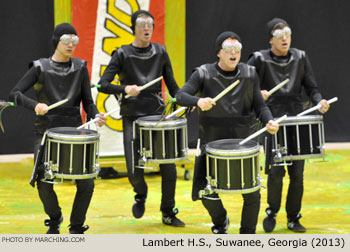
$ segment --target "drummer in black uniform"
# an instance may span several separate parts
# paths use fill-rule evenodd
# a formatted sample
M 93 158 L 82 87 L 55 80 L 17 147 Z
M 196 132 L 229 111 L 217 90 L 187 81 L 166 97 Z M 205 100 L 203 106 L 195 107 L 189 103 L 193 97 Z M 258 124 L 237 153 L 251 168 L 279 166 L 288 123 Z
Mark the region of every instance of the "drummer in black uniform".
M 99 119 L 98 123 L 100 127 L 105 123 L 106 119 L 103 113 L 99 113 L 92 99 L 89 74 L 86 66 L 86 62 L 78 58 L 71 58 L 79 41 L 75 28 L 71 25 L 67 23 L 63 23 L 56 26 L 52 38 L 55 51 L 52 57 L 39 59 L 31 63 L 28 71 L 11 91 L 10 98 L 16 105 L 25 107 L 36 112 L 34 152 L 36 161 L 36 156 L 40 147 L 44 132 L 48 129 L 56 127 L 78 127 L 82 123 L 80 111 L 80 106 L 81 102 L 87 114 L 87 119 L 93 119 L 97 116 Z M 36 181 L 40 199 L 44 206 L 44 210 L 51 219 L 45 220 L 45 225 L 48 226 L 47 234 L 59 234 L 60 230 L 60 225 L 63 220 L 61 209 L 52 183 L 42 182 L 45 167 L 39 159 L 40 167 L 34 171 L 31 183 L 34 187 Z M 93 194 L 94 186 L 94 179 L 83 179 L 81 180 L 76 180 L 77 190 L 71 214 L 69 232 L 82 234 L 88 229 L 87 225 L 83 225 L 85 221 L 88 208 Z M 58 107 L 48 111 L 48 106 L 67 98 L 68 102 Z M 32 87 L 34 88 L 36 99 L 33 99 L 23 94 Z
M 216 234 L 223 234 L 228 232 L 229 220 L 227 213 L 217 193 L 210 194 L 199 197 L 199 192 L 207 186 L 206 173 L 206 157 L 204 149 L 205 144 L 215 140 L 230 138 L 234 138 L 238 139 L 247 137 L 251 132 L 250 128 L 255 124 L 257 115 L 266 126 L 269 133 L 273 134 L 278 131 L 278 124 L 272 120 L 272 114 L 264 102 L 260 92 L 259 81 L 255 68 L 239 62 L 241 57 L 241 50 L 242 46 L 241 41 L 238 35 L 231 31 L 227 31 L 220 34 L 216 40 L 215 45 L 218 61 L 210 64 L 205 64 L 197 68 L 193 73 L 190 78 L 177 94 L 176 99 L 178 103 L 183 106 L 197 106 L 200 108 L 199 115 L 199 134 L 201 146 L 201 154 L 196 160 L 193 180 L 192 197 L 194 201 L 200 199 L 212 218 L 213 225 L 212 232 Z M 243 195 L 244 203 L 242 211 L 241 226 L 239 232 L 243 234 L 251 233 L 255 233 L 260 205 L 260 193 L 258 189 L 257 191 Z M 241 82 L 232 90 L 216 102 L 212 99 L 232 83 L 237 80 Z
M 327 101 L 322 98 L 317 85 L 309 59 L 304 51 L 294 48 L 290 48 L 291 40 L 291 28 L 285 20 L 278 18 L 274 18 L 267 23 L 267 32 L 269 37 L 270 49 L 262 50 L 251 54 L 248 64 L 256 67 L 260 82 L 261 92 L 274 117 L 278 117 L 285 114 L 289 116 L 294 116 L 303 111 L 302 96 L 302 88 L 304 88 L 312 103 L 315 104 L 321 104 L 319 111 L 324 114 L 329 108 Z M 285 172 L 284 166 L 277 165 L 273 165 L 273 159 L 271 153 L 271 137 L 267 140 L 268 146 L 266 152 L 266 171 L 268 175 L 268 196 L 267 198 L 269 206 L 266 210 L 267 215 L 263 222 L 263 227 L 266 232 L 272 232 L 276 224 L 276 217 L 281 205 L 281 199 L 283 179 Z M 299 222 L 303 190 L 303 182 L 304 160 L 295 160 L 288 167 L 288 172 L 290 180 L 286 204 L 287 221 L 287 228 L 295 232 L 305 232 L 306 228 Z M 290 79 L 288 83 L 277 91 L 270 97 L 268 91 L 287 78 Z
M 134 41 L 128 45 L 124 45 L 113 52 L 111 59 L 99 82 L 101 86 L 98 91 L 108 94 L 122 94 L 120 113 L 123 121 L 123 133 L 124 151 L 128 173 L 129 180 L 134 189 L 135 194 L 135 201 L 132 207 L 132 213 L 135 218 L 140 218 L 144 215 L 145 209 L 145 202 L 147 197 L 148 189 L 144 177 L 144 169 L 137 168 L 140 157 L 136 138 L 132 149 L 133 133 L 133 122 L 142 116 L 161 115 L 164 109 L 157 96 L 161 91 L 161 81 L 147 88 L 140 92 L 141 86 L 163 75 L 163 77 L 170 93 L 173 98 L 179 89 L 174 78 L 170 60 L 165 47 L 157 43 L 150 42 L 152 36 L 154 25 L 154 19 L 151 13 L 144 10 L 140 10 L 132 14 L 131 18 L 132 26 L 131 28 L 134 33 L 135 37 Z M 175 216 L 179 212 L 175 207 L 176 168 L 174 163 L 168 164 L 160 164 L 160 171 L 162 178 L 162 196 L 160 209 L 162 213 L 162 220 L 164 224 L 182 228 L 185 224 Z M 121 85 L 112 85 L 111 83 L 114 79 L 116 74 L 118 74 Z M 126 100 L 125 95 L 132 96 Z

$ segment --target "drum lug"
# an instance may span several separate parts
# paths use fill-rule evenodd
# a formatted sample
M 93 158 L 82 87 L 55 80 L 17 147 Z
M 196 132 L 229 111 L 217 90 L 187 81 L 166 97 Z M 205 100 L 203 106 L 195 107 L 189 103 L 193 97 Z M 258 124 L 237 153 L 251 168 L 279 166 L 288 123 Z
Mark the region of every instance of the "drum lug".
M 152 156 L 152 152 L 151 151 L 146 149 L 147 148 L 143 148 L 140 154 L 144 156 L 144 158 L 151 158 Z
M 55 172 L 58 172 L 59 171 L 59 167 L 58 167 L 57 163 L 55 164 L 51 161 L 47 162 L 44 163 L 45 167 L 47 167 L 51 170 Z
M 63 183 L 63 179 L 62 177 L 60 182 L 57 182 L 53 181 L 55 178 L 55 174 L 51 171 L 53 170 L 45 170 L 44 177 L 44 179 L 41 179 L 41 181 L 46 183 L 53 184 L 60 184 L 58 183 L 62 184 Z
M 52 170 L 45 170 L 44 176 L 45 180 L 48 179 L 54 179 L 55 177 L 55 175 L 54 175 Z
M 211 176 L 207 176 L 206 178 L 208 182 L 208 187 L 209 185 L 211 190 L 211 186 L 216 187 L 217 187 L 217 182 L 214 178 L 213 180 Z
M 143 157 L 140 157 L 139 162 L 139 166 L 145 166 L 147 163 L 147 159 L 144 155 Z
M 213 192 L 214 194 L 214 190 L 213 190 L 211 185 L 208 184 L 204 189 L 199 191 L 199 198 L 203 198 L 203 196 L 212 194 Z

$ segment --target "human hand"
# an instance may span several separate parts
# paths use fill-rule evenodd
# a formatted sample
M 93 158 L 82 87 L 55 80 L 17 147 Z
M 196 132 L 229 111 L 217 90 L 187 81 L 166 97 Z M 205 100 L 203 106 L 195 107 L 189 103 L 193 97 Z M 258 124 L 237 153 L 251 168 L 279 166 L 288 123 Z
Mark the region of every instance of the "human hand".
M 127 95 L 133 96 L 137 96 L 140 92 L 140 87 L 136 85 L 128 85 L 125 87 L 125 91 Z
M 269 99 L 270 95 L 270 93 L 266 90 L 261 90 L 261 94 L 265 102 L 266 101 Z
M 42 103 L 38 103 L 35 107 L 35 111 L 37 115 L 45 115 L 48 111 L 48 106 L 46 104 Z
M 321 106 L 318 110 L 323 114 L 327 112 L 329 110 L 330 106 L 327 101 L 327 100 L 324 99 L 319 102 L 319 103 Z
M 97 124 L 100 128 L 101 127 L 106 123 L 107 117 L 104 116 L 104 113 L 100 112 L 100 113 L 96 115 L 96 119 L 98 116 L 99 120 L 98 119 Z
M 211 99 L 213 98 L 206 97 L 208 98 L 200 98 L 197 103 L 197 106 L 203 111 L 210 110 L 214 104 L 215 106 L 216 104 L 215 100 Z
M 266 125 L 266 127 L 267 131 L 271 134 L 276 134 L 279 129 L 279 124 L 273 120 L 270 120 Z

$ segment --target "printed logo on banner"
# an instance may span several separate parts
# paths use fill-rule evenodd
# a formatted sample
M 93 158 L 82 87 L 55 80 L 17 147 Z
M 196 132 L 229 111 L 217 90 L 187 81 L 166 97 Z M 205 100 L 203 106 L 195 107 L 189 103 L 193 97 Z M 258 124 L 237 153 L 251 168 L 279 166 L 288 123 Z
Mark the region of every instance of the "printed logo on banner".
M 91 77 L 92 83 L 97 83 L 105 70 L 111 58 L 112 52 L 125 44 L 129 44 L 133 42 L 134 36 L 130 27 L 131 25 L 131 14 L 140 9 L 149 9 L 150 0 L 99 0 L 98 6 L 96 27 L 94 49 L 93 61 Z M 107 127 L 103 127 L 100 129 L 101 139 L 101 157 L 106 153 L 110 153 L 115 148 L 119 148 L 118 152 L 123 152 L 122 127 L 122 121 L 118 112 L 116 112 L 108 118 L 106 124 Z M 93 96 L 96 100 L 96 103 L 98 110 L 105 113 L 120 106 L 114 96 L 97 92 L 97 90 L 92 90 Z M 116 85 L 120 85 L 117 74 L 112 84 Z

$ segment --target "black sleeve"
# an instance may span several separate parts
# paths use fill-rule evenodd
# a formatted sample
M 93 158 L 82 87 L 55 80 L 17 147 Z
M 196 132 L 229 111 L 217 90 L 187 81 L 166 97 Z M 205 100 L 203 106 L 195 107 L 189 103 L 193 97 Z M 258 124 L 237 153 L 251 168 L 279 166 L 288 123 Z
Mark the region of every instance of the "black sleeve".
M 304 62 L 305 62 L 305 66 L 304 71 L 305 69 L 304 76 L 304 80 L 303 78 L 302 85 L 304 86 L 306 93 L 310 98 L 314 105 L 315 105 L 322 100 L 322 96 L 320 92 L 319 91 L 317 83 L 315 78 L 314 75 L 311 64 L 307 55 L 305 55 Z
M 197 106 L 197 103 L 199 99 L 200 98 L 194 95 L 201 89 L 202 84 L 202 80 L 200 76 L 199 70 L 196 70 L 191 76 L 190 78 L 181 89 L 177 92 L 176 97 L 176 101 L 179 105 L 184 106 Z
M 263 78 L 264 72 L 264 68 L 260 58 L 255 55 L 255 53 L 254 53 L 250 55 L 248 60 L 247 63 L 249 65 L 254 66 L 258 75 L 260 81 L 259 85 L 259 87 Z
M 270 120 L 273 120 L 273 118 L 272 114 L 270 110 L 263 99 L 262 94 L 261 96 L 261 91 L 259 87 L 259 80 L 257 76 L 258 75 L 255 75 L 254 86 L 254 92 L 253 103 L 254 109 L 257 114 L 259 117 L 260 121 L 262 121 L 264 125 Z
M 95 104 L 94 103 L 91 93 L 90 80 L 88 71 L 86 67 L 84 67 L 83 70 L 83 77 L 81 90 L 82 94 L 82 101 L 85 112 L 86 111 L 88 119 L 94 119 L 97 113 L 98 114 L 99 113 Z
M 167 52 L 165 51 L 164 55 L 165 57 L 165 62 L 162 75 L 163 75 L 164 80 L 168 88 L 169 92 L 172 97 L 175 97 L 176 93 L 178 92 L 179 88 L 174 78 L 173 72 L 171 64 L 170 59 Z
M 121 70 L 120 54 L 116 50 L 112 55 L 112 57 L 100 80 L 98 83 L 102 86 L 97 90 L 100 92 L 108 94 L 118 94 L 123 93 L 125 89 L 125 85 L 114 85 L 110 83 L 114 80 L 116 74 L 119 74 Z
M 32 99 L 25 95 L 23 94 L 33 86 L 37 81 L 39 77 L 39 72 L 37 67 L 34 66 L 33 65 L 19 81 L 16 85 L 10 92 L 9 97 L 10 101 L 14 102 L 16 106 L 22 106 L 31 110 L 35 110 L 35 106 L 39 103 L 37 101 Z

